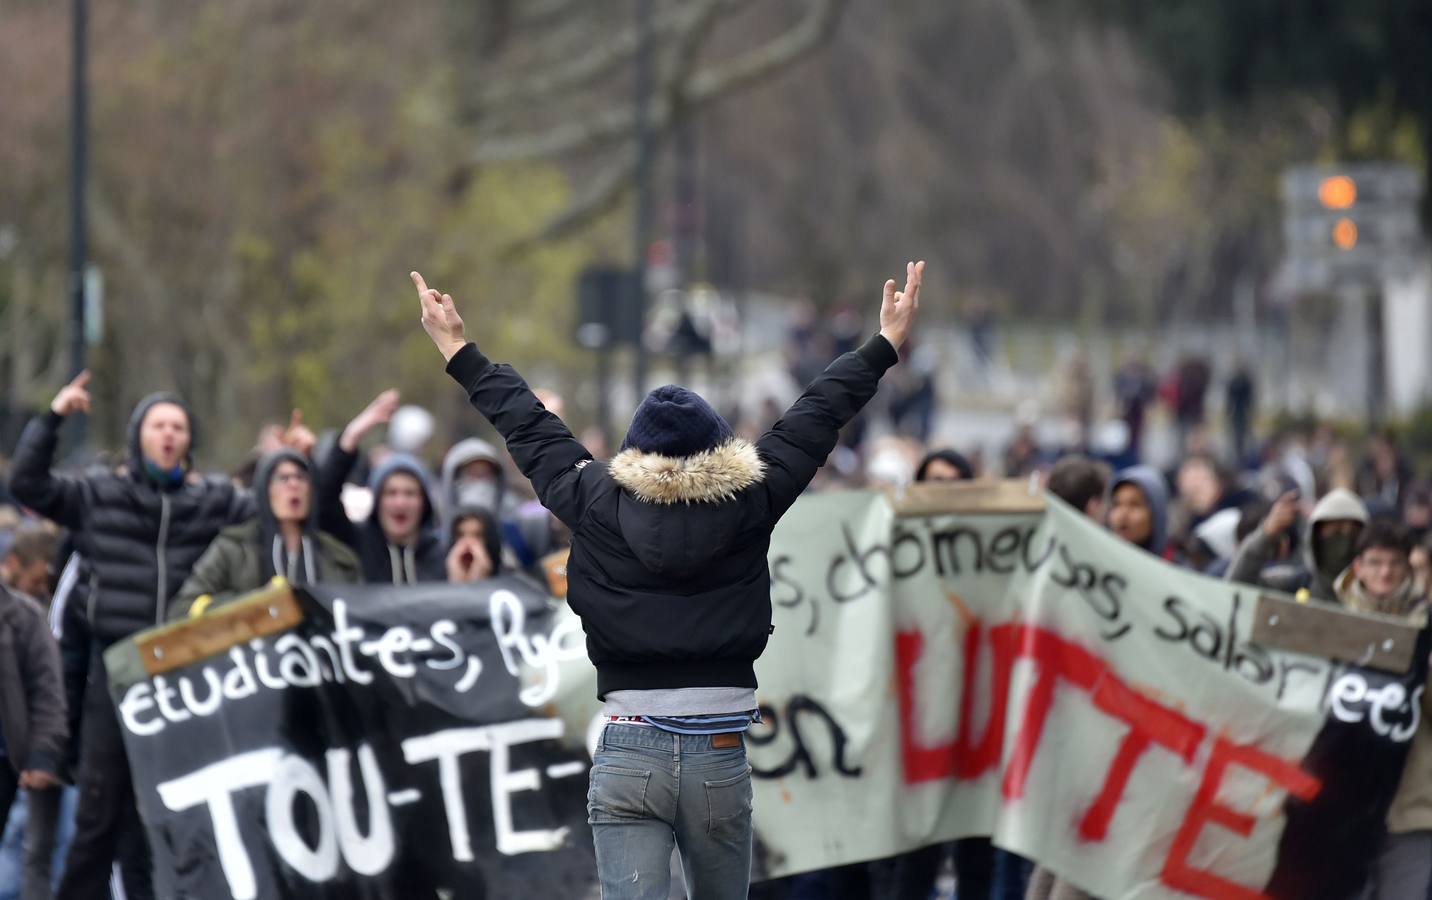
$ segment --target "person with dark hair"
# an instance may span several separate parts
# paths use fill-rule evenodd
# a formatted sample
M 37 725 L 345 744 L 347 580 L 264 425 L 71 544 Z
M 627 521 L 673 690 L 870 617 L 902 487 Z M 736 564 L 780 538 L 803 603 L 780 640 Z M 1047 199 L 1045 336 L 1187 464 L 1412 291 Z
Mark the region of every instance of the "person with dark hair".
M 1384 520 L 1374 520 L 1361 533 L 1351 565 L 1337 578 L 1334 585 L 1338 601 L 1349 608 L 1359 612 L 1408 617 L 1423 606 L 1425 599 L 1417 594 L 1410 564 L 1412 542 L 1406 531 L 1399 525 Z
M 491 510 L 484 506 L 458 506 L 451 514 L 450 544 L 446 562 L 449 582 L 456 583 L 476 582 L 502 573 L 502 542 L 498 522 Z
M 1105 504 L 1110 474 L 1108 466 L 1096 460 L 1080 455 L 1070 455 L 1062 458 L 1049 470 L 1046 486 L 1047 490 L 1094 521 L 1100 522 L 1104 521 Z
M 572 529 L 567 604 L 581 617 L 606 719 L 594 756 L 588 805 L 602 895 L 609 900 L 667 897 L 673 846 L 680 851 L 688 894 L 695 900 L 748 896 L 752 849 L 752 788 L 742 733 L 759 717 L 754 666 L 771 633 L 770 574 L 767 559 L 772 531 L 835 447 L 841 430 L 875 394 L 883 373 L 894 365 L 914 320 L 923 265 L 911 262 L 903 293 L 892 279 L 884 284 L 879 333 L 833 362 L 773 427 L 754 444 L 741 439 L 701 396 L 675 385 L 657 388 L 637 407 L 617 458 L 598 465 L 559 418 L 546 409 L 512 367 L 492 363 L 468 338 L 451 296 L 429 289 L 417 271 L 410 274 L 419 294 L 422 323 L 475 408 L 494 425 L 545 507 Z
M 83 372 L 57 394 L 48 414 L 29 422 L 18 444 L 12 464 L 11 491 L 22 503 L 72 531 L 79 549 L 94 571 L 99 590 L 89 598 L 93 654 L 84 704 L 82 756 L 78 776 L 81 792 L 75 833 L 57 895 L 58 900 L 93 900 L 109 887 L 113 862 L 122 854 L 125 873 L 148 871 L 132 857 L 148 855 L 116 713 L 108 692 L 102 650 L 139 630 L 166 621 L 168 602 L 221 529 L 252 517 L 252 499 L 226 479 L 204 479 L 192 470 L 193 420 L 189 409 L 173 394 L 151 394 L 135 408 L 128 426 L 128 462 L 122 471 L 91 471 L 72 477 L 50 471 L 64 418 L 90 409 L 89 372 Z M 131 900 L 154 895 L 148 880 L 123 885 Z
M 52 591 L 54 562 L 59 542 L 53 531 L 39 523 L 31 521 L 22 523 L 15 531 L 11 542 L 0 560 L 0 581 L 8 587 L 42 603 L 47 603 Z
M 21 900 L 41 900 L 50 896 L 51 866 L 68 742 L 69 728 L 58 646 L 48 629 L 43 606 L 50 594 L 49 574 L 57 542 L 55 535 L 37 522 L 22 523 L 0 569 L 0 690 L 0 831 L 3 827 L 19 789 L 23 789 L 27 814 L 20 882 Z
M 257 515 L 250 521 L 223 529 L 198 562 L 171 605 L 170 619 L 202 615 L 208 609 L 264 587 L 277 576 L 295 584 L 361 582 L 359 563 L 353 551 L 332 535 L 318 530 L 316 505 L 313 501 L 311 462 L 293 450 L 281 450 L 265 457 L 259 464 L 255 476 Z
M 947 448 L 932 451 L 924 457 L 917 468 L 914 480 L 918 482 L 935 481 L 966 481 L 975 479 L 975 473 L 972 465 L 964 455 L 953 449 Z
M 1421 697 L 1421 715 L 1400 782 L 1386 819 L 1387 831 L 1365 896 L 1369 900 L 1400 900 L 1404 898 L 1425 898 L 1432 883 L 1432 699 L 1425 690 Z M 1423 628 L 1428 622 L 1427 601 L 1418 588 L 1409 563 L 1413 542 L 1404 528 L 1391 522 L 1373 521 L 1361 534 L 1355 559 L 1336 583 L 1338 601 L 1353 611 L 1400 617 Z

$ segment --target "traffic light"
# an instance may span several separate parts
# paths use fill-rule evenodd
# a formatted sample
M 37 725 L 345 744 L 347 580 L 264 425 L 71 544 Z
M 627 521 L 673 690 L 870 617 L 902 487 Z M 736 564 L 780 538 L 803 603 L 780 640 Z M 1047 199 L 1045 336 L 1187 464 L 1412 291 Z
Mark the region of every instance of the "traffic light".
M 1334 245 L 1341 250 L 1351 250 L 1356 246 L 1358 238 L 1358 230 L 1356 225 L 1350 218 L 1341 218 L 1334 224 L 1331 235 Z
M 1356 182 L 1350 177 L 1346 175 L 1334 175 L 1323 179 L 1318 188 L 1318 198 L 1325 208 L 1338 210 L 1347 209 L 1353 206 L 1357 198 L 1357 191 Z
M 1326 285 L 1342 277 L 1367 278 L 1419 256 L 1424 245 L 1416 209 L 1422 186 L 1419 171 L 1399 163 L 1358 163 L 1335 166 L 1296 166 L 1285 171 L 1283 179 L 1285 260 L 1296 282 L 1308 286 Z

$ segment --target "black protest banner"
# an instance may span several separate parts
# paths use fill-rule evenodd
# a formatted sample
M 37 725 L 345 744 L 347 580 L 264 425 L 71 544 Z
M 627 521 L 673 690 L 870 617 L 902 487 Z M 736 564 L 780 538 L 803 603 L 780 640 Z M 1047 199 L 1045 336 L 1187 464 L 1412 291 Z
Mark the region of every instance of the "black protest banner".
M 580 629 L 553 625 L 547 595 L 525 580 L 502 578 L 471 585 L 399 587 L 312 587 L 293 590 L 302 621 L 271 634 L 244 624 L 245 605 L 280 616 L 271 594 L 218 609 L 203 619 L 140 635 L 105 655 L 140 808 L 153 848 L 160 896 L 186 898 L 369 898 L 578 896 L 587 891 L 595 868 L 585 808 L 587 757 L 580 740 L 565 743 L 563 724 L 542 711 L 557 688 L 559 660 L 583 655 Z M 230 646 L 215 646 L 214 623 L 226 614 L 235 619 Z M 193 657 L 196 643 L 206 655 L 173 667 L 177 659 Z

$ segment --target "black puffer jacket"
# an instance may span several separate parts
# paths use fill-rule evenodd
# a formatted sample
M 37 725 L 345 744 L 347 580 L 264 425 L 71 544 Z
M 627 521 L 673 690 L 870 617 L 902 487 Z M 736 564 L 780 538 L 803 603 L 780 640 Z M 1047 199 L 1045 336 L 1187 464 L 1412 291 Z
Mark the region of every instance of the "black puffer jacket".
M 582 617 L 589 657 L 598 670 L 598 698 L 616 690 L 697 687 L 757 687 L 753 664 L 765 647 L 771 627 L 770 580 L 767 557 L 771 532 L 835 447 L 839 430 L 875 395 L 880 377 L 899 358 L 887 340 L 877 335 L 856 351 L 840 356 L 755 445 L 736 439 L 696 456 L 672 458 L 626 450 L 608 465 L 596 464 L 557 417 L 546 410 L 512 367 L 492 363 L 470 343 L 452 358 L 447 371 L 469 391 L 471 402 L 504 436 L 508 449 L 548 509 L 572 529 L 568 603 Z
M 161 402 L 184 404 L 172 395 L 154 394 L 139 403 L 128 424 L 128 472 L 66 476 L 50 471 L 63 419 L 52 412 L 30 421 L 22 435 L 12 460 L 11 492 L 24 504 L 74 531 L 77 547 L 93 568 L 99 593 L 90 600 L 90 622 L 93 639 L 104 647 L 137 631 L 164 621 L 168 601 L 179 589 L 195 563 L 222 528 L 254 516 L 253 498 L 224 480 L 189 477 L 176 486 L 159 485 L 146 476 L 139 445 L 139 427 L 148 409 Z

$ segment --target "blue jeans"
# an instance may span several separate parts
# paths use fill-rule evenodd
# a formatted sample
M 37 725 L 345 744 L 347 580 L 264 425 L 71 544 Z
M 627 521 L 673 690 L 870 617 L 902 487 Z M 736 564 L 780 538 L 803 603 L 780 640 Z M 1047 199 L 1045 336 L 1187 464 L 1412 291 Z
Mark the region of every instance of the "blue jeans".
M 24 791 L 17 797 L 0 841 L 0 900 L 47 900 L 57 882 L 73 828 L 73 818 L 78 796 L 78 790 L 71 786 L 42 792 Z
M 666 900 L 670 889 L 670 863 L 673 846 L 679 849 L 689 900 L 722 900 L 748 897 L 752 847 L 752 777 L 742 735 L 678 735 L 650 727 L 608 724 L 603 731 L 591 769 L 588 806 L 603 900 Z

